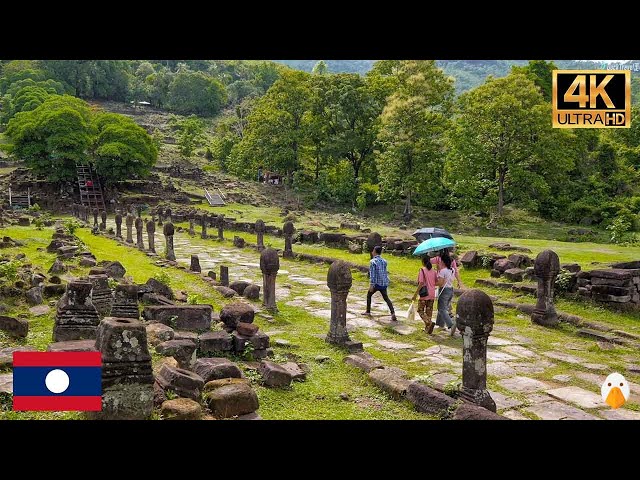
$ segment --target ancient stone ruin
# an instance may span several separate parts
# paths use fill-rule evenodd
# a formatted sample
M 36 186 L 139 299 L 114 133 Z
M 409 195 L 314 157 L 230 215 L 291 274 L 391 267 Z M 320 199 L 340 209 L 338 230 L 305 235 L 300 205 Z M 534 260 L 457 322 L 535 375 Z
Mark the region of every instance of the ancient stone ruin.
M 285 236 L 285 248 L 283 252 L 283 258 L 293 258 L 292 243 L 292 237 L 295 232 L 295 228 L 292 221 L 288 221 L 284 223 L 283 232 Z
M 107 317 L 99 324 L 96 341 L 96 348 L 102 353 L 102 411 L 90 414 L 92 418 L 107 419 L 146 419 L 150 417 L 153 409 L 153 386 L 154 380 L 152 372 L 151 357 L 148 351 L 146 330 L 141 321 L 128 318 Z
M 347 301 L 347 297 L 352 284 L 352 275 L 349 267 L 344 261 L 336 261 L 329 267 L 327 278 L 327 284 L 331 292 L 331 316 L 329 332 L 326 338 L 326 342 L 348 348 L 352 352 L 363 351 L 362 343 L 353 341 L 349 337 L 346 326 Z
M 189 216 L 189 227 L 188 234 L 192 236 L 196 235 L 195 234 L 194 223 L 194 216 L 195 215 L 191 214 Z
M 138 285 L 128 285 L 120 284 L 116 286 L 114 300 L 111 311 L 111 316 L 121 318 L 126 318 L 139 319 L 140 314 L 138 304 Z
M 98 312 L 91 300 L 92 283 L 88 281 L 75 280 L 68 283 L 64 294 L 58 302 L 53 333 L 53 342 L 73 340 L 90 339 L 96 338 L 96 329 L 100 321 Z
M 531 316 L 532 322 L 545 326 L 553 326 L 558 324 L 559 320 L 555 309 L 553 300 L 555 279 L 560 270 L 560 264 L 558 255 L 553 250 L 544 250 L 537 255 L 534 265 L 534 271 L 535 275 L 538 280 L 536 307 Z
M 279 259 L 276 249 L 268 248 L 261 252 L 260 261 L 260 266 L 263 276 L 263 306 L 269 310 L 273 311 L 277 311 L 276 298 L 275 292 L 276 288 L 276 279 L 279 268 Z
M 109 286 L 107 273 L 90 274 L 92 273 L 90 271 L 89 280 L 92 284 L 91 299 L 100 317 L 110 316 L 111 310 L 113 303 L 113 292 Z
M 198 255 L 192 254 L 191 257 L 190 270 L 194 272 L 200 273 L 201 272 L 201 268 Z
M 122 216 L 121 214 L 118 210 L 115 216 L 116 230 L 116 237 L 120 239 L 122 239 L 122 234 L 121 230 L 122 222 Z
M 93 211 L 94 223 L 93 227 L 98 230 L 99 226 L 98 220 L 99 212 L 98 208 L 94 208 Z
M 494 323 L 494 313 L 492 301 L 488 295 L 480 290 L 474 289 L 465 291 L 458 300 L 456 311 L 456 326 L 463 334 L 463 367 L 461 397 L 494 412 L 496 411 L 496 405 L 486 388 L 487 373 L 486 364 L 487 342 Z
M 105 231 L 106 229 L 107 214 L 106 211 L 101 211 L 100 216 L 101 214 L 101 223 L 99 228 L 101 231 Z
M 224 239 L 224 222 L 225 224 L 224 218 L 224 214 L 219 214 L 217 218 L 218 237 L 219 241 Z
M 148 239 L 149 251 L 153 253 L 156 253 L 155 248 L 155 222 L 152 220 L 150 220 L 146 222 L 146 232 L 147 230 Z
M 223 286 L 228 287 L 229 285 L 229 271 L 228 266 L 221 265 L 220 268 L 220 284 Z
M 207 223 L 208 219 L 206 214 L 202 214 L 201 217 L 201 225 L 202 229 L 201 236 L 202 239 L 206 239 L 208 238 L 207 231 Z
M 168 222 L 163 226 L 163 231 L 165 238 L 165 255 L 168 260 L 172 261 L 176 260 L 174 249 L 173 239 L 174 235 L 174 227 L 172 223 Z
M 134 217 L 129 212 L 126 217 L 126 221 L 127 235 L 126 242 L 129 243 L 133 243 L 132 232 L 133 225 L 134 221 Z
M 264 238 L 265 226 L 264 222 L 260 219 L 255 222 L 255 230 L 257 237 L 257 247 L 259 251 L 261 251 L 265 248 L 264 245 Z
M 140 250 L 144 250 L 143 233 L 143 222 L 141 218 L 137 217 L 135 220 L 136 236 L 136 240 L 137 248 Z

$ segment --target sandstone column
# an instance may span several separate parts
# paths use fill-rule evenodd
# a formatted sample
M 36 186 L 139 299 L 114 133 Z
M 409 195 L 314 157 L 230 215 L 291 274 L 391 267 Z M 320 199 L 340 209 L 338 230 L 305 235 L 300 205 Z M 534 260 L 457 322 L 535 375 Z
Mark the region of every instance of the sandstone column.
M 267 248 L 262 251 L 260 258 L 260 267 L 263 274 L 263 306 L 270 311 L 276 312 L 277 310 L 275 290 L 276 286 L 276 278 L 279 267 L 279 259 L 277 251 L 271 248 Z
M 206 239 L 207 237 L 207 216 L 206 214 L 202 214 L 201 217 L 201 222 L 202 230 L 201 237 L 202 239 Z
M 166 218 L 167 222 L 172 222 L 172 212 L 171 208 L 167 208 L 165 211 Z
M 136 241 L 138 249 L 143 250 L 144 250 L 143 235 L 143 223 L 142 218 L 138 217 L 135 219 L 136 237 Z
M 97 229 L 99 228 L 98 218 L 99 214 L 99 212 L 98 208 L 94 208 L 93 211 L 94 223 L 93 227 Z
M 191 214 L 189 216 L 189 229 L 188 231 L 189 235 L 193 236 L 195 235 L 194 224 L 194 216 L 195 215 Z
M 191 260 L 190 269 L 191 271 L 200 273 L 201 272 L 201 268 L 198 255 L 194 254 L 191 255 Z
M 132 229 L 134 222 L 134 217 L 129 212 L 126 217 L 126 221 L 127 235 L 126 242 L 129 243 L 133 243 L 132 233 Z
M 255 229 L 257 236 L 257 242 L 258 250 L 261 251 L 266 247 L 264 247 L 263 238 L 265 230 L 265 223 L 260 219 L 256 221 L 255 225 Z
M 101 223 L 99 228 L 101 231 L 105 231 L 107 227 L 106 225 L 107 217 L 107 212 L 105 211 L 101 211 Z
M 382 245 L 382 239 L 379 233 L 375 232 L 371 232 L 373 233 L 370 233 L 366 241 L 367 254 L 368 253 L 369 253 L 373 250 L 375 246 Z
M 116 229 L 116 237 L 120 239 L 122 239 L 122 234 L 121 230 L 122 222 L 122 216 L 119 210 L 116 213 L 115 217 Z
M 224 214 L 219 214 L 217 218 L 218 236 L 219 241 L 224 239 Z
M 229 277 L 228 266 L 221 265 L 220 268 L 220 282 L 222 286 L 224 286 L 228 287 L 229 285 Z
M 165 251 L 166 258 L 171 261 L 175 261 L 176 259 L 174 251 L 173 239 L 174 233 L 174 228 L 173 223 L 169 222 L 164 225 L 163 232 L 165 236 L 165 240 L 166 244 Z
M 138 285 L 132 285 L 118 284 L 115 290 L 114 299 L 111 310 L 111 315 L 120 318 L 128 318 L 139 319 L 140 315 L 138 303 Z
M 155 223 L 152 219 L 146 223 L 146 229 L 148 237 L 149 251 L 155 253 Z
M 292 221 L 286 221 L 283 227 L 283 231 L 285 236 L 285 248 L 283 254 L 283 258 L 291 258 L 294 256 L 292 250 L 292 236 L 295 232 L 295 228 Z
M 496 411 L 496 405 L 486 388 L 487 373 L 486 364 L 487 342 L 494 323 L 494 312 L 491 298 L 480 289 L 466 290 L 460 297 L 457 303 L 456 314 L 456 324 L 458 329 L 462 331 L 463 337 L 463 367 L 462 378 L 463 384 L 461 392 L 462 398 L 494 412 Z
M 163 225 L 163 210 L 161 206 L 159 205 L 158 205 L 156 210 L 158 218 L 158 225 L 161 226 Z
M 534 274 L 538 280 L 537 293 L 537 301 L 536 306 L 531 316 L 532 322 L 545 326 L 553 326 L 559 323 L 553 300 L 554 288 L 555 279 L 560 270 L 559 256 L 552 250 L 545 250 L 537 255 L 534 265 Z
M 56 311 L 55 322 L 53 330 L 53 342 L 86 339 L 93 339 L 96 335 L 96 329 L 100 321 L 98 312 L 91 299 L 92 283 L 85 280 L 74 280 L 67 284 L 65 293 L 58 302 Z
M 327 280 L 327 284 L 331 292 L 331 316 L 329 333 L 326 337 L 326 342 L 346 347 L 353 352 L 363 350 L 361 343 L 352 341 L 349 336 L 346 327 L 347 297 L 352 284 L 352 275 L 349 266 L 343 261 L 338 260 L 332 263 L 328 271 Z

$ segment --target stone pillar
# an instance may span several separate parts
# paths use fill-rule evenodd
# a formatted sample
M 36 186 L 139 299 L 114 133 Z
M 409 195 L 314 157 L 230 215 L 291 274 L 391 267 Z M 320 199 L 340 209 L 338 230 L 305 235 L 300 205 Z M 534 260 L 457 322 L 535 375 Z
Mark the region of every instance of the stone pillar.
M 286 221 L 283 227 L 283 231 L 285 238 L 285 248 L 283 254 L 283 258 L 293 258 L 292 243 L 292 236 L 295 232 L 295 228 L 292 221 Z
M 132 229 L 134 222 L 134 217 L 129 212 L 126 217 L 126 221 L 127 235 L 126 242 L 129 243 L 133 243 L 132 233 Z
M 559 256 L 552 250 L 544 250 L 537 255 L 534 265 L 534 274 L 538 280 L 537 293 L 537 301 L 536 306 L 531 316 L 532 322 L 545 326 L 553 326 L 559 323 L 553 300 L 554 288 L 555 279 L 560 270 Z
M 155 253 L 155 223 L 152 219 L 146 223 L 146 232 L 147 230 L 148 239 L 149 251 Z
M 276 295 L 275 291 L 276 287 L 276 279 L 280 264 L 279 263 L 279 258 L 276 250 L 272 248 L 266 248 L 261 252 L 260 261 L 260 266 L 263 276 L 263 306 L 267 309 L 274 312 L 278 311 L 276 303 Z
M 135 219 L 136 237 L 136 241 L 138 249 L 143 250 L 144 250 L 143 235 L 143 223 L 142 219 L 139 217 Z
M 58 301 L 53 332 L 53 342 L 96 338 L 96 329 L 100 321 L 98 312 L 91 299 L 92 283 L 88 281 L 70 281 L 67 285 L 65 294 Z
M 224 239 L 224 214 L 219 214 L 217 218 L 218 236 L 219 241 Z
M 139 218 L 141 217 L 142 209 L 142 205 L 138 204 L 135 208 L 137 215 L 138 219 Z
M 174 232 L 174 228 L 173 223 L 169 222 L 164 225 L 163 232 L 165 236 L 165 240 L 166 244 L 165 249 L 165 255 L 168 260 L 172 261 L 176 260 L 174 249 L 173 240 Z
M 221 265 L 220 268 L 220 281 L 221 285 L 228 287 L 229 285 L 229 277 L 228 266 Z
M 201 269 L 198 255 L 192 254 L 191 257 L 190 271 L 201 273 Z
M 255 229 L 257 237 L 257 246 L 259 251 L 261 251 L 265 248 L 264 245 L 263 240 L 265 229 L 265 223 L 260 219 L 256 221 L 255 225 Z
M 368 253 L 369 253 L 373 250 L 375 246 L 382 245 L 382 239 L 379 233 L 375 232 L 371 232 L 373 233 L 370 233 L 366 241 L 367 254 Z
M 163 225 L 163 210 L 161 206 L 157 206 L 157 210 L 158 221 L 158 225 L 161 226 Z
M 99 212 L 98 208 L 94 208 L 93 211 L 94 223 L 93 227 L 95 228 L 99 228 L 99 225 L 98 220 Z
M 189 229 L 188 231 L 189 235 L 193 236 L 195 235 L 194 224 L 194 218 L 193 214 L 190 214 L 189 219 Z
M 105 317 L 110 315 L 113 304 L 113 293 L 108 282 L 108 276 L 105 274 L 101 274 L 91 275 L 87 276 L 92 284 L 91 299 L 100 317 Z
M 107 227 L 106 225 L 107 217 L 107 212 L 105 211 L 101 211 L 100 216 L 101 214 L 101 223 L 99 228 L 101 231 L 105 231 Z
M 115 215 L 116 231 L 116 237 L 120 239 L 122 239 L 121 225 L 122 225 L 122 216 L 119 210 L 118 210 Z
M 87 415 L 91 418 L 100 419 L 147 419 L 151 416 L 153 409 L 153 377 L 151 359 L 148 348 L 146 329 L 143 323 L 138 320 L 126 318 L 108 317 L 102 320 L 98 329 L 95 348 L 101 352 L 102 362 L 102 410 L 98 412 L 92 412 Z
M 496 413 L 496 405 L 486 388 L 487 371 L 486 362 L 487 342 L 494 323 L 494 312 L 491 298 L 484 292 L 478 289 L 464 291 L 458 300 L 456 311 L 456 326 L 462 331 L 463 339 L 463 365 L 462 378 L 463 384 L 461 392 L 462 398 Z
M 171 208 L 167 208 L 165 211 L 165 214 L 167 222 L 172 222 L 172 212 Z
M 115 316 L 119 318 L 126 318 L 139 319 L 140 315 L 138 304 L 138 285 L 133 285 L 120 284 L 116 286 L 113 304 L 111 310 L 111 316 Z
M 332 263 L 328 271 L 327 280 L 327 284 L 331 292 L 331 316 L 329 332 L 326 337 L 326 342 L 345 347 L 354 352 L 363 350 L 361 343 L 352 341 L 349 336 L 346 327 L 347 297 L 352 284 L 352 276 L 351 271 L 346 262 L 338 260 Z
M 201 237 L 202 239 L 206 239 L 207 237 L 207 221 L 208 219 L 206 214 L 203 214 L 201 217 L 201 222 L 202 230 Z

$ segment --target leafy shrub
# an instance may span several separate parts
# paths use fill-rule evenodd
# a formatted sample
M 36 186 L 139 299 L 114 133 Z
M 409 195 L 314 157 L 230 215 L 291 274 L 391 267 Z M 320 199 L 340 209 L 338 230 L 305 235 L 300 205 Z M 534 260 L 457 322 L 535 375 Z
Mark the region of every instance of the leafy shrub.
M 21 263 L 18 259 L 6 262 L 0 263 L 0 283 L 12 283 L 16 280 L 19 267 L 20 267 Z
M 570 284 L 572 276 L 571 272 L 562 268 L 557 276 L 555 282 L 555 289 L 557 293 L 563 293 L 568 291 Z
M 201 296 L 198 294 L 189 294 L 187 298 L 187 302 L 188 304 L 193 305 L 200 304 L 201 302 Z
M 170 286 L 171 281 L 171 277 L 169 275 L 166 271 L 162 270 L 154 275 L 154 279 L 168 286 Z
M 613 220 L 606 228 L 610 233 L 610 241 L 617 244 L 624 243 L 628 237 L 628 233 L 632 228 L 632 224 L 627 216 L 619 216 L 613 219 Z
M 41 208 L 38 203 L 36 203 L 32 205 L 28 208 L 28 211 L 33 212 L 37 212 L 41 211 Z
M 33 223 L 35 226 L 37 230 L 43 230 L 44 224 L 44 219 L 41 217 L 36 217 L 35 219 L 34 217 Z
M 68 219 L 64 224 L 65 229 L 67 230 L 68 234 L 73 235 L 74 235 L 75 231 L 82 225 L 79 222 L 74 219 Z

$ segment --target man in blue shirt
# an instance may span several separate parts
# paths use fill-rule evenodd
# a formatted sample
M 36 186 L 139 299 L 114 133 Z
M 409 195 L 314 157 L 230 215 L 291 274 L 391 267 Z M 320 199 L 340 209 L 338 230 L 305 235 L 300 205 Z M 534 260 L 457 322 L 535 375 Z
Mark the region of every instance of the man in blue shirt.
M 381 257 L 382 250 L 382 246 L 375 246 L 372 252 L 372 258 L 370 261 L 369 278 L 370 276 L 370 287 L 367 296 L 367 307 L 365 315 L 371 315 L 371 300 L 373 295 L 376 291 L 380 291 L 390 310 L 392 321 L 397 321 L 395 314 L 393 305 L 387 294 L 387 290 L 389 283 L 389 279 L 387 271 L 387 261 Z

